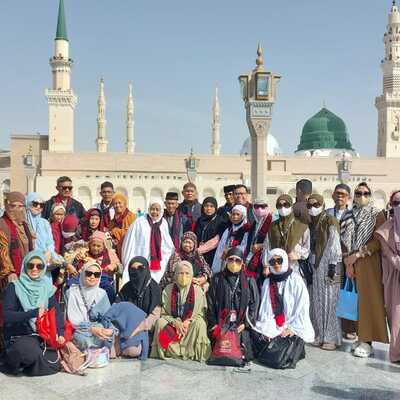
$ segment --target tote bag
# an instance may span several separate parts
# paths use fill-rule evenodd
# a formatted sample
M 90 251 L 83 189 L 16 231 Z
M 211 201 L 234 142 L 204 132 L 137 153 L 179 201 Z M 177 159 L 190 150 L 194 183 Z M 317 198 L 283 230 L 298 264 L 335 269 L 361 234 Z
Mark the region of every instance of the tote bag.
M 337 317 L 353 321 L 358 321 L 358 294 L 356 290 L 356 285 L 353 279 L 346 278 L 345 286 L 339 292 L 336 308 L 336 313 Z M 352 287 L 350 288 L 350 282 Z

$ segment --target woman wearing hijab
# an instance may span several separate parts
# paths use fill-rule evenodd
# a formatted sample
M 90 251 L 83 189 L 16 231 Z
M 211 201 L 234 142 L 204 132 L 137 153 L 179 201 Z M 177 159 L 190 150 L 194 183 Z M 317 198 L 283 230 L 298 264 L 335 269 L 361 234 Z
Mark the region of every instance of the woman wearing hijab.
M 53 374 L 59 371 L 56 353 L 45 351 L 36 330 L 36 318 L 41 317 L 46 310 L 55 308 L 57 324 L 58 340 L 60 344 L 64 343 L 64 325 L 62 312 L 54 296 L 55 290 L 49 279 L 45 278 L 46 270 L 46 259 L 41 251 L 35 250 L 26 254 L 23 260 L 23 265 L 19 279 L 7 286 L 4 298 L 4 333 L 6 344 L 6 366 L 8 373 L 17 374 L 22 370 L 24 374 L 31 376 L 40 376 Z
M 176 265 L 181 261 L 186 261 L 190 262 L 193 268 L 193 283 L 202 287 L 205 293 L 208 287 L 208 283 L 211 278 L 212 273 L 210 268 L 203 256 L 198 254 L 197 249 L 197 238 L 195 234 L 189 231 L 184 234 L 181 241 L 181 246 L 179 251 L 175 250 L 168 263 L 167 271 L 160 286 L 164 287 L 173 281 L 174 273 Z
M 163 217 L 164 202 L 160 199 L 154 198 L 149 201 L 148 213 L 143 216 L 138 218 L 130 227 L 125 237 L 122 249 L 122 261 L 124 268 L 122 283 L 126 284 L 129 280 L 128 266 L 132 258 L 136 256 L 141 256 L 147 259 L 149 263 L 152 278 L 159 284 L 166 270 L 168 262 L 174 250 L 174 246 L 170 236 L 167 222 Z
M 400 191 L 396 191 L 391 195 L 390 202 L 391 211 L 389 213 L 391 218 L 378 228 L 375 232 L 374 236 L 379 241 L 381 250 L 382 270 L 383 274 L 384 298 L 386 313 L 390 329 L 390 341 L 389 356 L 391 362 L 400 362 L 400 311 L 399 307 L 400 301 Z
M 216 250 L 220 237 L 231 221 L 226 222 L 222 216 L 218 212 L 218 207 L 217 200 L 213 197 L 206 197 L 203 201 L 201 211 L 201 215 L 196 222 L 193 230 L 197 237 L 197 242 L 199 243 L 198 252 L 203 255 L 208 265 L 212 265 Z
M 293 211 L 293 200 L 289 195 L 285 194 L 279 196 L 276 202 L 276 206 L 280 218 L 272 222 L 264 243 L 264 251 L 268 258 L 268 251 L 275 248 L 282 248 L 288 255 L 290 268 L 295 272 L 299 272 L 299 261 L 308 259 L 310 248 L 310 232 L 308 226 L 295 217 Z M 264 265 L 264 275 L 267 276 L 269 268 L 268 265 Z
M 190 360 L 203 362 L 207 360 L 210 354 L 210 342 L 207 335 L 207 326 L 204 318 L 206 313 L 207 305 L 205 295 L 200 287 L 192 283 L 193 275 L 193 270 L 191 264 L 186 261 L 181 261 L 175 268 L 174 282 L 167 286 L 162 295 L 162 307 L 161 318 L 156 322 L 151 353 L 151 357 L 163 359 L 168 358 L 180 358 L 184 360 Z
M 143 326 L 139 327 L 143 330 L 151 331 L 156 321 L 160 318 L 161 310 L 161 289 L 151 276 L 147 259 L 140 257 L 134 257 L 130 262 L 128 268 L 129 280 L 122 288 L 118 294 L 116 301 L 119 302 L 130 302 L 134 304 L 146 313 L 147 316 L 144 322 Z
M 339 226 L 337 219 L 333 216 L 327 214 L 323 197 L 317 194 L 312 194 L 307 201 L 307 207 L 311 221 L 310 227 L 311 239 L 310 255 L 309 259 L 313 272 L 313 278 L 311 296 L 311 318 L 315 332 L 315 346 L 320 346 L 325 350 L 335 350 L 337 346 L 341 344 L 342 332 L 340 322 L 336 314 L 336 305 L 340 284 L 340 272 L 336 269 L 342 258 L 340 241 Z
M 112 206 L 115 212 L 114 217 L 111 221 L 109 226 L 109 230 L 113 238 L 116 245 L 118 258 L 119 256 L 120 260 L 122 256 L 121 252 L 124 239 L 125 236 L 132 223 L 134 222 L 136 217 L 135 214 L 128 209 L 128 197 L 122 194 L 118 193 L 114 195 L 112 202 Z
M 247 208 L 242 205 L 234 205 L 230 214 L 231 227 L 227 228 L 224 232 L 218 245 L 214 258 L 212 266 L 213 274 L 220 272 L 223 268 L 226 255 L 229 249 L 233 247 L 238 247 L 244 254 L 247 244 L 248 236 L 251 226 L 247 220 Z
M 67 318 L 73 325 L 75 329 L 73 336 L 73 341 L 80 350 L 84 351 L 89 348 L 111 347 L 113 342 L 113 337 L 114 333 L 113 329 L 106 329 L 101 323 L 101 319 L 110 308 L 110 304 L 106 291 L 100 288 L 101 271 L 101 266 L 94 261 L 89 261 L 83 267 L 79 276 L 79 284 L 72 285 L 67 292 Z
M 62 222 L 66 214 L 66 210 L 64 205 L 60 204 L 54 203 L 51 209 L 50 223 L 56 254 L 63 255 L 62 236 Z
M 247 275 L 252 277 L 259 281 L 263 281 L 262 274 L 263 267 L 262 262 L 262 257 L 263 245 L 270 226 L 272 221 L 272 214 L 267 204 L 264 200 L 258 199 L 252 204 L 255 221 L 249 235 L 246 252 L 247 256 L 246 261 L 246 271 Z
M 289 347 L 294 341 L 295 345 L 292 349 L 292 367 L 294 367 L 298 360 L 305 357 L 304 342 L 314 342 L 314 332 L 309 315 L 310 302 L 307 288 L 303 280 L 300 275 L 293 272 L 289 265 L 287 253 L 282 249 L 271 249 L 264 257 L 264 263 L 269 266 L 270 273 L 264 282 L 261 294 L 261 303 L 254 329 L 253 341 L 256 358 L 265 347 L 267 343 L 279 336 L 292 339 L 286 343 Z
M 259 304 L 259 294 L 256 282 L 253 278 L 247 277 L 245 271 L 244 256 L 242 251 L 238 246 L 229 249 L 226 255 L 226 268 L 220 272 L 213 276 L 207 295 L 208 311 L 207 315 L 209 334 L 211 338 L 216 339 L 219 333 L 218 328 L 219 322 L 228 318 L 231 324 L 233 324 L 239 335 L 244 356 L 247 361 L 251 361 L 253 357 L 248 321 L 247 318 L 254 323 L 256 317 Z
M 347 278 L 355 278 L 358 292 L 358 319 L 357 330 L 359 342 L 355 344 L 354 356 L 366 358 L 373 354 L 372 341 L 388 343 L 383 295 L 382 274 L 379 247 L 379 241 L 373 237 L 374 233 L 385 221 L 384 213 L 380 211 L 371 204 L 371 191 L 367 183 L 363 182 L 355 188 L 354 204 L 353 208 L 345 213 L 341 221 L 341 237 L 343 256 Z M 354 325 L 343 327 L 354 332 Z
M 105 230 L 103 220 L 103 215 L 101 211 L 95 208 L 90 208 L 85 214 L 84 219 L 80 222 L 81 235 L 80 233 L 81 239 L 88 243 L 90 237 L 97 231 L 104 232 Z

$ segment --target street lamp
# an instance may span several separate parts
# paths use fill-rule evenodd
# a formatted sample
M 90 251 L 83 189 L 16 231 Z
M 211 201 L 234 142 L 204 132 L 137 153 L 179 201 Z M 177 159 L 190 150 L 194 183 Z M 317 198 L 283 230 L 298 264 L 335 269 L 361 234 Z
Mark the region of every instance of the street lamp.
M 266 148 L 267 136 L 270 129 L 272 118 L 272 108 L 276 98 L 276 89 L 281 77 L 271 72 L 264 69 L 263 50 L 258 44 L 256 66 L 253 71 L 246 75 L 240 75 L 238 79 L 240 84 L 241 95 L 244 102 L 246 113 L 246 119 L 250 134 L 251 140 L 251 189 L 253 200 L 257 198 L 264 198 L 266 193 L 265 191 L 266 183 Z

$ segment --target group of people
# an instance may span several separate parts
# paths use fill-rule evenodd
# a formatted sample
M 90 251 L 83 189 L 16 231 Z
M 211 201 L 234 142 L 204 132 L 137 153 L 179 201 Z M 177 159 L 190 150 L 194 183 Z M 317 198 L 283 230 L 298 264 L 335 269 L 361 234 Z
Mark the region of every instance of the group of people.
M 146 214 L 129 211 L 127 195 L 115 192 L 111 181 L 101 184 L 101 202 L 86 211 L 81 203 L 73 198 L 72 179 L 64 176 L 57 180 L 57 194 L 46 201 L 39 193 L 9 192 L 6 197 L 4 214 L 0 219 L 0 328 L 5 370 L 12 374 L 45 375 L 57 372 L 60 367 L 52 352 L 47 351 L 38 331 L 38 321 L 50 310 L 55 310 L 58 345 L 65 345 L 66 320 L 73 326 L 72 343 L 85 354 L 104 348 L 111 358 L 121 356 L 145 360 L 148 356 L 161 359 L 174 358 L 207 361 L 226 326 L 237 334 L 244 362 L 261 359 L 267 344 L 285 337 L 282 351 L 291 351 L 296 362 L 305 356 L 305 342 L 331 352 L 341 345 L 343 337 L 353 341 L 353 356 L 368 357 L 373 353 L 372 342 L 389 343 L 388 328 L 390 332 L 390 360 L 400 362 L 400 289 L 400 191 L 393 192 L 388 210 L 378 210 L 372 203 L 370 187 L 365 182 L 358 184 L 353 193 L 346 184 L 338 184 L 333 192 L 334 207 L 327 209 L 323 197 L 312 192 L 312 181 L 303 179 L 296 183 L 296 202 L 287 194 L 279 195 L 273 211 L 263 198 L 249 202 L 249 189 L 243 184 L 224 186 L 225 204 L 219 207 L 214 197 L 206 197 L 200 204 L 195 184 L 188 182 L 183 187 L 181 204 L 178 193 L 168 192 L 165 198 L 150 198 Z M 343 320 L 336 316 L 338 293 L 348 279 L 358 288 L 358 321 Z

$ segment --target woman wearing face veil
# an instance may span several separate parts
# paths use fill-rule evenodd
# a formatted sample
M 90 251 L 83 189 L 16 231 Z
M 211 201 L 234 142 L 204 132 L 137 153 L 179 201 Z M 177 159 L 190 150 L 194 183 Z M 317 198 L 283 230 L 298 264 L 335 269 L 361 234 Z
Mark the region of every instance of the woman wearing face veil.
M 193 270 L 191 264 L 186 261 L 181 261 L 175 268 L 174 282 L 166 287 L 162 295 L 162 307 L 161 318 L 156 322 L 151 353 L 151 357 L 163 359 L 168 358 L 180 358 L 184 360 L 188 359 L 202 362 L 207 360 L 210 354 L 210 342 L 207 336 L 207 326 L 204 318 L 207 307 L 206 299 L 203 291 L 199 286 L 192 283 L 193 275 Z
M 374 233 L 385 221 L 385 215 L 370 203 L 371 191 L 367 184 L 363 182 L 356 187 L 353 208 L 345 213 L 341 221 L 341 238 L 344 262 L 346 269 L 346 277 L 355 278 L 358 292 L 358 322 L 357 330 L 359 341 L 355 346 L 354 356 L 366 358 L 373 354 L 372 341 L 388 343 L 383 294 L 382 273 L 378 240 L 373 237 Z M 344 325 L 345 330 L 349 330 L 349 326 Z M 354 332 L 353 325 L 350 332 Z
M 299 274 L 293 273 L 289 266 L 288 256 L 283 249 L 272 249 L 264 259 L 264 264 L 269 264 L 270 274 L 263 284 L 261 296 L 261 303 L 253 333 L 253 344 L 256 358 L 268 365 L 273 360 L 268 360 L 268 344 L 272 341 L 279 342 L 283 353 L 289 351 L 287 364 L 277 368 L 294 368 L 298 360 L 305 358 L 304 342 L 314 342 L 314 332 L 309 315 L 309 297 L 307 289 L 303 280 Z M 289 338 L 284 341 L 278 338 Z
M 244 356 L 247 361 L 251 361 L 253 357 L 248 321 L 246 319 L 246 313 L 250 321 L 254 321 L 257 313 L 259 302 L 259 295 L 257 286 L 254 279 L 246 276 L 244 264 L 244 258 L 243 253 L 238 246 L 228 250 L 226 257 L 226 268 L 222 271 L 213 276 L 207 296 L 208 308 L 207 318 L 210 338 L 215 339 L 219 335 L 218 328 L 219 321 L 229 318 L 230 322 L 235 326 L 239 335 Z

